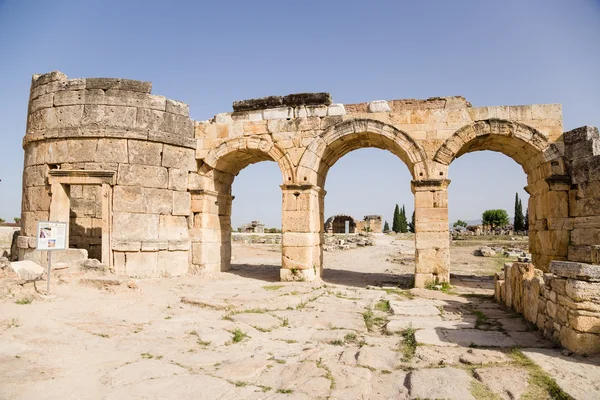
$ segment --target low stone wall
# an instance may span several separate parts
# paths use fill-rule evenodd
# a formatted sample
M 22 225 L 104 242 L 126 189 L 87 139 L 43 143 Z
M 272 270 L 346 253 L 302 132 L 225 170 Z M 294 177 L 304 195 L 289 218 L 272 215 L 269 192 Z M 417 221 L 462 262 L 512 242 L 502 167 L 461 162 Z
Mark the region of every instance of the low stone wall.
M 19 227 L 1 226 L 0 229 L 0 257 L 6 257 L 8 258 L 11 254 L 11 248 L 13 240 L 14 232 L 19 230 Z
M 534 268 L 534 264 L 514 262 L 505 264 L 504 271 L 496 274 L 495 285 L 495 297 L 497 301 L 502 302 L 524 316 L 529 321 L 537 325 L 544 335 L 577 354 L 589 354 L 600 353 L 600 265 L 561 261 L 551 261 L 549 274 Z

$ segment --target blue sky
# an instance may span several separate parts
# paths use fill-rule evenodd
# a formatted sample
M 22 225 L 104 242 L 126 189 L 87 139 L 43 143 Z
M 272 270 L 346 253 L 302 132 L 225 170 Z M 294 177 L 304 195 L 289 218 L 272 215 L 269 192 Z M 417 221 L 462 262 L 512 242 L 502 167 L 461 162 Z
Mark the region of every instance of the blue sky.
M 315 91 L 330 91 L 335 102 L 352 103 L 383 99 L 422 98 L 463 94 L 474 106 L 546 103 L 562 103 L 566 130 L 583 125 L 600 125 L 600 1 L 583 0 L 505 1 L 499 2 L 469 1 L 308 1 L 300 2 L 268 1 L 190 2 L 180 1 L 52 1 L 0 0 L 0 186 L 0 217 L 9 220 L 20 214 L 20 196 L 23 155 L 21 143 L 24 132 L 31 75 L 58 69 L 72 77 L 120 77 L 152 81 L 154 93 L 189 103 L 192 119 L 207 119 L 220 112 L 230 111 L 232 101 L 263 96 Z M 364 149 L 345 155 L 331 170 L 327 181 L 326 214 L 347 213 L 360 218 L 366 214 L 381 214 L 390 221 L 395 203 L 405 204 L 410 213 L 414 205 L 407 168 L 393 154 L 375 149 Z M 450 167 L 450 220 L 479 218 L 486 208 L 506 208 L 511 215 L 516 190 L 524 197 L 526 178 L 520 166 L 504 155 L 489 152 L 470 153 L 456 160 Z M 233 226 L 258 218 L 270 226 L 280 225 L 281 176 L 275 164 L 264 162 L 243 169 L 234 184 Z

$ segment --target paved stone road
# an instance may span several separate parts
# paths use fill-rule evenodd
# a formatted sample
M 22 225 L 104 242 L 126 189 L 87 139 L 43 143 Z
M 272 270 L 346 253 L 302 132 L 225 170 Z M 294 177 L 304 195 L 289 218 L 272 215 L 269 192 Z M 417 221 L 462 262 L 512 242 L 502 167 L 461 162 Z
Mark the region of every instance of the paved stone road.
M 22 305 L 9 300 L 0 303 L 0 399 L 122 399 L 126 398 L 151 399 L 395 399 L 440 398 L 447 399 L 548 397 L 544 369 L 551 373 L 563 389 L 577 398 L 600 398 L 600 368 L 597 360 L 563 356 L 520 319 L 485 296 L 448 294 L 437 291 L 364 288 L 318 283 L 298 283 L 280 284 L 227 274 L 211 279 L 196 277 L 137 281 L 138 288 L 119 287 L 101 290 L 77 284 L 75 280 L 56 287 L 59 296 L 53 300 L 38 300 Z

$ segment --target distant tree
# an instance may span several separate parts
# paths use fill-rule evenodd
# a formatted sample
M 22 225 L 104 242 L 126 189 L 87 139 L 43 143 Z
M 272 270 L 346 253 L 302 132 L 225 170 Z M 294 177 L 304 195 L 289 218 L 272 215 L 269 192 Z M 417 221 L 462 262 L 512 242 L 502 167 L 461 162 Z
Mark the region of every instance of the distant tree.
M 467 222 L 463 221 L 459 219 L 453 225 L 453 227 L 462 227 L 466 228 L 468 226 Z
M 400 228 L 400 232 L 403 233 L 407 233 L 408 231 L 408 222 L 407 222 L 405 206 L 403 204 L 403 206 L 400 212 L 400 221 L 401 223 Z
M 390 230 L 389 225 L 387 221 L 385 221 L 383 230 L 384 232 L 388 232 Z
M 15 217 L 14 220 L 15 223 L 20 223 L 21 218 L 19 217 Z
M 523 215 L 522 206 L 521 200 L 519 198 L 517 192 L 515 199 L 514 221 L 513 226 L 514 224 L 514 230 L 517 231 L 521 231 L 525 230 L 525 220 Z
M 529 220 L 528 213 L 528 209 L 527 207 L 524 217 L 524 230 L 527 231 L 529 230 Z
M 397 233 L 401 232 L 401 218 L 400 209 L 398 205 L 399 204 L 396 204 L 394 212 L 393 220 L 392 229 L 395 233 Z
M 5 222 L 5 220 L 1 218 L 0 219 L 0 224 Z
M 415 213 L 413 210 L 411 221 L 412 222 L 408 223 L 408 228 L 409 232 L 414 233 L 415 233 Z
M 509 223 L 509 219 L 508 214 L 506 210 L 500 209 L 493 209 L 487 210 L 482 214 L 482 223 L 490 226 L 493 231 L 497 227 L 501 227 L 506 225 Z

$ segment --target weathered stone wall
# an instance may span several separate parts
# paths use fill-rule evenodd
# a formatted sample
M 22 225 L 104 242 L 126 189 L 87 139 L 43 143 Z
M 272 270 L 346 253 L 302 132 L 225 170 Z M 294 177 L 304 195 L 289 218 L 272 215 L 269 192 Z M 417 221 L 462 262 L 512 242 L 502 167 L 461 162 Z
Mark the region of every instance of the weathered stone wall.
M 41 257 L 34 249 L 36 221 L 51 219 L 52 186 L 48 182 L 49 171 L 58 170 L 66 172 L 76 170 L 113 172 L 115 179 L 110 191 L 112 213 L 108 218 L 110 238 L 110 260 L 117 273 L 135 276 L 151 276 L 161 274 L 179 275 L 188 272 L 190 244 L 188 230 L 191 196 L 188 190 L 188 175 L 197 170 L 194 154 L 196 143 L 187 105 L 151 94 L 151 83 L 118 79 L 69 79 L 62 73 L 54 72 L 40 76 L 34 76 L 31 87 L 27 131 L 23 143 L 25 155 L 22 213 L 22 236 L 21 241 L 22 258 Z M 74 245 L 90 249 L 93 255 L 98 255 L 91 245 L 97 243 L 102 228 L 99 224 L 99 185 L 78 186 L 76 178 L 63 185 L 70 200 L 70 209 L 72 214 L 70 231 Z
M 22 257 L 43 257 L 34 250 L 36 221 L 60 218 L 70 221 L 69 212 L 78 213 L 78 202 L 88 204 L 88 196 L 78 197 L 78 185 L 99 185 L 101 213 L 75 215 L 72 241 L 96 254 L 97 228 L 101 224 L 100 251 L 119 273 L 139 276 L 223 271 L 229 269 L 231 253 L 231 186 L 237 173 L 249 164 L 264 161 L 276 161 L 282 173 L 282 279 L 313 279 L 321 275 L 324 222 L 325 183 L 330 167 L 348 152 L 365 147 L 382 148 L 395 154 L 406 164 L 413 178 L 410 186 L 415 195 L 416 251 L 415 285 L 449 280 L 448 169 L 454 159 L 470 151 L 489 150 L 501 152 L 520 164 L 527 176 L 530 218 L 530 244 L 534 265 L 545 272 L 551 260 L 572 260 L 592 262 L 598 258 L 597 238 L 599 207 L 596 180 L 597 131 L 567 134 L 563 143 L 561 105 L 473 107 L 462 97 L 433 98 L 425 100 L 396 100 L 344 105 L 333 102 L 327 93 L 301 94 L 235 103 L 233 113 L 218 114 L 209 121 L 191 121 L 185 104 L 151 94 L 151 83 L 119 79 L 70 79 L 58 71 L 32 78 L 27 130 L 24 140 L 25 160 L 20 251 Z
M 524 316 L 529 321 L 537 325 L 544 335 L 572 351 L 581 354 L 589 354 L 600 353 L 600 266 L 580 263 L 561 261 L 552 261 L 550 265 L 550 273 L 544 273 L 528 263 L 506 263 L 503 273 L 496 274 L 495 287 L 495 296 L 498 302 L 502 302 Z

